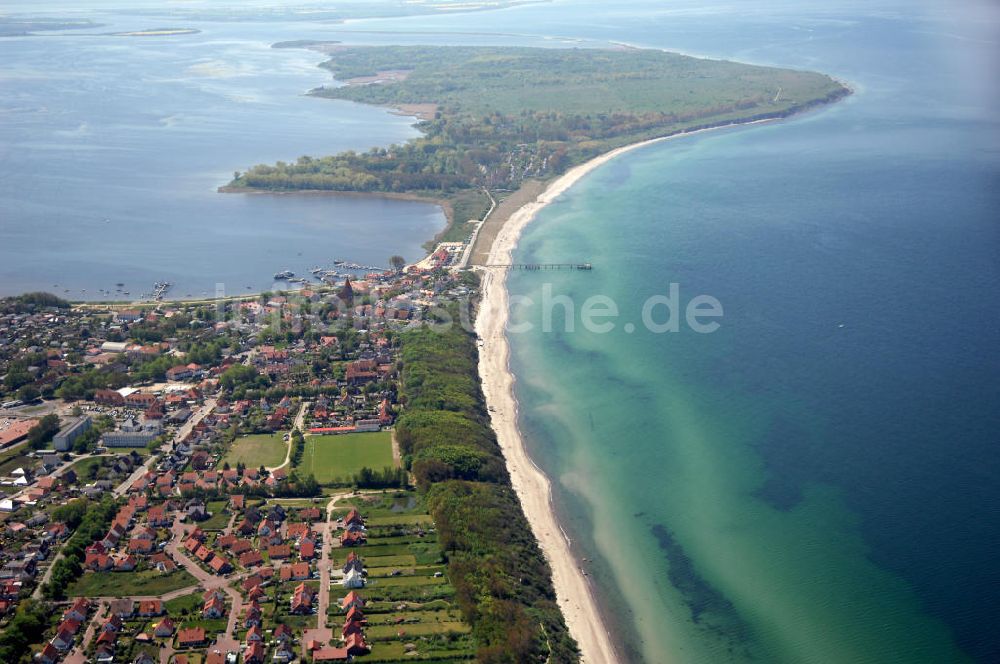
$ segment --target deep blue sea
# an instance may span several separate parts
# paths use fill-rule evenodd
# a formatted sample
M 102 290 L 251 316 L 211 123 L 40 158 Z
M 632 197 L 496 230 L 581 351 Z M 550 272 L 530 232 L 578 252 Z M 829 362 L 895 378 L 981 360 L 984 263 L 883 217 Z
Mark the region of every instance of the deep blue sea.
M 514 274 L 510 291 L 541 302 L 544 284 L 580 304 L 592 293 L 610 295 L 623 315 L 613 333 L 551 331 L 511 335 L 523 424 L 537 460 L 556 480 L 562 513 L 611 615 L 624 632 L 623 654 L 635 661 L 896 662 L 999 661 L 1000 427 L 1000 146 L 997 7 L 867 4 L 680 3 L 645 3 L 633 13 L 616 4 L 606 21 L 588 20 L 585 35 L 618 33 L 622 41 L 758 62 L 814 68 L 845 80 L 858 92 L 837 107 L 782 123 L 678 139 L 627 155 L 598 170 L 542 213 L 525 234 L 515 259 L 530 262 L 589 260 L 595 267 L 591 273 Z M 716 297 L 725 309 L 716 333 L 651 334 L 638 322 L 644 301 L 678 283 L 683 303 L 702 293 Z M 541 306 L 516 308 L 514 321 L 541 323 Z M 572 21 L 559 34 L 578 33 Z
M 210 224 L 194 210 L 210 209 L 242 252 L 204 258 L 269 276 L 323 239 L 322 253 L 346 253 L 366 227 L 382 242 L 371 260 L 418 245 L 442 222 L 434 208 L 389 202 L 358 212 L 355 200 L 229 197 L 212 192 L 231 172 L 252 163 L 401 140 L 413 135 L 407 121 L 378 111 L 298 96 L 325 79 L 310 53 L 265 50 L 272 40 L 334 38 L 353 43 L 451 43 L 589 45 L 622 42 L 729 59 L 819 70 L 848 82 L 856 94 L 833 107 L 784 122 L 680 138 L 625 155 L 592 174 L 542 212 L 525 234 L 516 259 L 528 261 L 590 260 L 593 272 L 514 274 L 510 292 L 540 301 L 546 284 L 581 307 L 592 294 L 608 295 L 621 311 L 612 333 L 554 330 L 510 335 L 522 424 L 532 455 L 554 481 L 556 504 L 628 662 L 1000 662 L 1000 459 L 1000 70 L 1000 10 L 995 2 L 723 1 L 558 0 L 544 5 L 488 13 L 315 25 L 307 22 L 199 24 L 200 36 L 124 46 L 108 73 L 139 57 L 136 75 L 177 57 L 166 73 L 134 85 L 132 106 L 115 124 L 133 138 L 116 150 L 131 154 L 150 139 L 145 157 L 94 158 L 111 139 L 81 151 L 52 147 L 81 139 L 51 133 L 100 131 L 101 110 L 38 127 L 40 149 L 11 149 L 24 122 L 16 108 L 40 108 L 36 86 L 47 85 L 45 108 L 60 108 L 60 93 L 106 84 L 74 69 L 83 38 L 49 44 L 1 41 L 3 90 L 15 84 L 28 104 L 1 97 L 0 286 L 50 265 L 34 244 L 90 218 L 77 253 L 118 241 L 105 260 L 119 260 L 142 243 L 120 239 L 129 228 L 101 234 L 98 221 L 132 214 L 144 220 L 145 264 L 158 256 L 192 269 L 169 230 L 175 222 L 186 246 Z M 718 331 L 654 334 L 641 325 L 640 310 L 650 296 L 668 294 L 676 283 L 682 305 L 701 294 L 716 298 L 724 310 Z M 182 132 L 186 152 L 136 126 L 150 94 L 157 109 L 143 126 L 198 114 L 197 102 L 212 100 L 200 129 Z M 26 50 L 45 76 L 77 71 L 59 81 L 11 83 L 8 53 Z M 122 177 L 128 185 L 87 196 L 91 167 Z M 192 65 L 213 75 L 171 106 Z M 541 323 L 540 306 L 514 309 L 513 321 Z M 251 81 L 267 104 L 242 102 Z M 247 60 L 255 74 L 218 76 Z M 352 231 L 328 231 L 326 224 L 347 218 Z M 42 204 L 66 208 L 60 215 L 35 213 Z M 120 26 L 155 27 L 125 14 Z

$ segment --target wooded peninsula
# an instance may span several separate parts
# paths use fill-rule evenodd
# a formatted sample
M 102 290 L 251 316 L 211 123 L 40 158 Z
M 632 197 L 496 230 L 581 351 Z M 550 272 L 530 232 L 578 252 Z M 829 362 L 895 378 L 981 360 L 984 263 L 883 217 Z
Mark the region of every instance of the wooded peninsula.
M 332 55 L 323 65 L 346 85 L 313 89 L 314 96 L 387 106 L 418 116 L 422 136 L 405 144 L 321 157 L 302 156 L 294 162 L 255 166 L 237 175 L 223 191 L 331 191 L 410 196 L 441 203 L 449 214 L 449 226 L 442 239 L 462 240 L 471 232 L 465 221 L 481 219 L 490 205 L 490 193 L 499 198 L 531 179 L 547 180 L 588 159 L 630 143 L 705 128 L 783 117 L 844 97 L 850 90 L 824 74 L 691 57 L 662 51 L 630 48 L 574 49 L 425 46 L 358 47 L 311 43 L 306 46 Z

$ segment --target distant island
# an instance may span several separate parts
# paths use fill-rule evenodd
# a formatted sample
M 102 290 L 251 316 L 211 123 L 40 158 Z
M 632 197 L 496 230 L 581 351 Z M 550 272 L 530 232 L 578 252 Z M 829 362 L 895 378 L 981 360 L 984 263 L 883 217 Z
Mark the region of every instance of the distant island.
M 0 37 L 33 36 L 40 32 L 63 30 L 78 30 L 98 28 L 104 25 L 87 19 L 78 20 L 42 17 L 8 16 L 0 16 Z
M 338 41 L 298 39 L 300 40 L 292 40 L 273 43 L 270 48 L 279 49 L 289 49 L 294 48 L 316 50 L 323 51 L 323 49 L 339 45 L 343 42 Z
M 201 31 L 193 28 L 153 28 L 145 30 L 109 33 L 109 36 L 147 37 L 158 36 L 167 36 L 197 34 Z
M 851 91 L 830 77 L 819 73 L 710 60 L 661 51 L 622 47 L 610 49 L 572 49 L 423 46 L 347 47 L 330 42 L 284 42 L 278 47 L 306 47 L 332 55 L 323 65 L 347 85 L 316 88 L 311 95 L 390 107 L 420 118 L 421 137 L 404 144 L 321 157 L 304 156 L 293 162 L 254 166 L 236 176 L 222 191 L 310 191 L 353 192 L 424 199 L 442 204 L 450 220 L 441 240 L 464 240 L 472 230 L 466 221 L 482 219 L 495 198 L 501 198 L 529 182 L 547 181 L 600 154 L 636 142 L 705 128 L 785 117 L 841 98 Z

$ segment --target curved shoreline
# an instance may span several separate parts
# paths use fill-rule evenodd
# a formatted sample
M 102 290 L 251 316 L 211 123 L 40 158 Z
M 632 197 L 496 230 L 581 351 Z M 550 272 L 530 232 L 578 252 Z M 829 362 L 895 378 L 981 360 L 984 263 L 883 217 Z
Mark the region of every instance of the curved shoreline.
M 562 610 L 570 632 L 579 645 L 583 661 L 589 664 L 613 664 L 619 661 L 592 586 L 584 575 L 572 549 L 570 540 L 557 519 L 552 500 L 552 482 L 529 455 L 518 426 L 518 403 L 514 391 L 515 378 L 510 367 L 510 346 L 505 332 L 509 313 L 509 296 L 506 286 L 507 271 L 478 268 L 483 274 L 481 289 L 482 299 L 475 323 L 476 331 L 482 341 L 479 358 L 479 375 L 494 429 L 506 460 L 512 483 L 537 540 L 550 566 L 558 604 Z M 542 209 L 591 172 L 622 154 L 656 143 L 728 127 L 775 122 L 783 117 L 717 126 L 643 141 L 615 149 L 575 167 L 550 183 L 536 199 L 519 208 L 504 221 L 490 248 L 488 263 L 495 264 L 509 263 L 523 231 Z

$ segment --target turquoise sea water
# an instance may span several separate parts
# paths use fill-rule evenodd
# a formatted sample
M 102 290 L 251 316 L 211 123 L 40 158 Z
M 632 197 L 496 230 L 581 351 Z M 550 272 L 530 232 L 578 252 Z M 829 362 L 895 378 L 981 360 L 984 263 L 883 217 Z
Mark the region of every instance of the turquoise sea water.
M 555 480 L 560 511 L 585 563 L 628 660 L 656 662 L 939 662 L 1000 660 L 997 614 L 1000 580 L 995 551 L 1000 538 L 1000 366 L 997 285 L 1000 280 L 1000 143 L 995 80 L 997 15 L 944 16 L 927 8 L 899 14 L 888 6 L 828 8 L 819 15 L 774 5 L 771 12 L 720 15 L 705 7 L 680 15 L 648 15 L 635 41 L 814 67 L 849 79 L 859 93 L 836 107 L 788 122 L 679 139 L 623 156 L 592 174 L 540 214 L 524 236 L 515 259 L 530 262 L 589 260 L 593 273 L 513 274 L 510 292 L 541 302 L 545 283 L 577 304 L 577 329 L 553 331 L 510 335 L 522 424 L 535 457 Z M 651 294 L 667 294 L 669 283 L 679 283 L 682 303 L 703 292 L 720 300 L 726 312 L 716 333 L 651 334 L 639 324 L 642 305 Z M 595 292 L 612 297 L 622 313 L 614 332 L 596 335 L 580 328 L 579 306 Z M 513 322 L 542 324 L 542 305 L 515 307 Z

